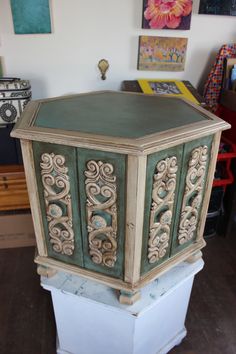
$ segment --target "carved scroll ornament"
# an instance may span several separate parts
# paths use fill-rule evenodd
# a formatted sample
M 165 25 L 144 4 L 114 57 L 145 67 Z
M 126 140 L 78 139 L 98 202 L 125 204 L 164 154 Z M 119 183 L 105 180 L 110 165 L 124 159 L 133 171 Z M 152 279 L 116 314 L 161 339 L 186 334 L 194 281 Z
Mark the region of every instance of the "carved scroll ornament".
M 68 169 L 65 165 L 65 157 L 61 155 L 56 155 L 53 153 L 44 153 L 41 157 L 41 164 L 40 162 L 42 182 L 44 187 L 44 197 L 46 208 L 47 217 L 50 241 L 55 252 L 72 256 L 74 249 L 74 233 L 72 227 L 72 210 L 70 190 L 70 185 L 68 173 Z
M 153 178 L 152 201 L 150 216 L 150 225 L 148 247 L 148 255 L 149 263 L 154 263 L 165 256 L 169 244 L 170 234 L 170 227 L 172 219 L 173 207 L 175 195 L 176 181 L 176 173 L 178 168 L 177 163 L 177 157 L 172 156 L 158 162 L 156 166 L 156 172 Z
M 117 198 L 116 183 L 116 178 L 113 174 L 114 169 L 112 164 L 100 161 L 89 160 L 87 164 L 87 169 L 85 172 L 86 180 L 85 180 L 87 200 L 86 210 L 87 212 L 87 225 L 88 233 L 89 253 L 93 262 L 110 268 L 114 267 L 117 257 L 116 253 L 117 249 L 117 206 L 116 202 Z
M 206 172 L 206 168 L 208 156 L 208 146 L 201 146 L 192 150 L 190 159 L 188 165 L 188 169 L 186 179 L 186 183 L 181 212 L 181 216 L 179 228 L 178 239 L 180 245 L 185 243 L 192 239 L 197 226 L 199 215 L 199 210 L 201 203 L 203 195 L 203 191 L 204 183 Z

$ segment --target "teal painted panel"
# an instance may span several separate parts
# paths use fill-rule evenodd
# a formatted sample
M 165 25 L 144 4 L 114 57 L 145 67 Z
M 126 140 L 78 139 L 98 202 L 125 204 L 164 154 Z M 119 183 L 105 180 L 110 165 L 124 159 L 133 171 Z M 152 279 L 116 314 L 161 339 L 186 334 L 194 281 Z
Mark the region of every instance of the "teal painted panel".
M 182 162 L 183 145 L 179 145 L 179 146 L 152 154 L 148 156 L 147 165 L 146 184 L 145 209 L 143 235 L 142 256 L 141 273 L 144 274 L 153 268 L 157 267 L 169 257 L 174 220 L 175 209 L 176 207 Z M 170 210 L 172 214 L 171 224 L 170 221 L 161 228 L 161 220 L 170 214 Z M 161 242 L 157 244 L 158 252 L 152 252 L 151 248 L 155 244 L 155 240 Z M 166 242 L 166 232 L 169 233 L 168 245 Z M 152 255 L 153 256 L 149 259 L 148 255 Z M 171 194 L 173 190 L 175 194 Z M 153 263 L 150 262 L 152 258 Z M 153 241 L 150 240 L 154 237 Z M 156 225 L 153 224 L 154 221 Z
M 77 178 L 76 159 L 76 148 L 54 144 L 33 142 L 33 146 L 34 158 L 40 203 L 43 217 L 43 223 L 48 253 L 49 257 L 74 265 L 83 266 L 83 256 L 81 232 L 81 221 L 78 196 L 79 195 Z M 74 250 L 71 250 L 70 243 L 70 235 L 74 235 Z M 63 230 L 64 235 L 59 237 L 62 243 L 58 242 L 58 231 Z M 46 209 L 45 199 L 47 199 L 48 206 Z M 67 253 L 72 251 L 72 255 L 66 254 Z M 72 220 L 67 220 L 70 215 Z M 58 249 L 61 252 L 57 252 L 54 248 Z M 44 184 L 41 176 L 44 176 Z M 60 156 L 65 157 L 64 161 Z
M 79 95 L 68 98 L 52 101 L 42 103 L 35 121 L 34 125 L 40 127 L 58 129 L 103 135 L 127 138 L 138 138 L 149 134 L 161 132 L 169 129 L 178 128 L 184 125 L 207 120 L 207 117 L 180 99 L 136 94 L 130 94 L 118 92 L 98 92 L 96 93 Z
M 119 278 L 123 278 L 124 247 L 125 213 L 125 189 L 126 159 L 124 155 L 77 148 L 78 167 L 81 211 L 82 219 L 82 230 L 84 257 L 84 268 Z
M 176 208 L 176 212 L 174 228 L 171 250 L 171 256 L 181 251 L 195 242 L 196 236 L 196 231 L 198 223 L 198 217 L 200 213 L 203 197 L 204 199 L 204 190 L 208 172 L 209 162 L 211 154 L 211 148 L 213 136 L 208 136 L 200 139 L 189 142 L 184 145 L 184 151 L 182 171 L 181 181 L 179 190 L 178 203 Z M 197 181 L 198 177 L 195 177 L 195 171 L 199 175 L 203 165 L 199 166 L 199 164 L 189 166 L 189 161 L 192 159 L 194 150 L 199 147 L 203 147 L 207 145 L 208 151 L 208 158 L 206 159 L 205 170 L 203 184 L 203 192 L 202 197 L 200 200 L 197 198 L 197 192 L 192 192 L 192 188 L 187 187 L 186 178 L 188 173 L 191 172 L 193 185 Z M 186 233 L 186 231 L 190 226 L 195 224 L 194 218 L 197 215 L 196 228 L 193 231 L 193 237 L 186 242 L 182 244 L 179 242 L 178 237 L 183 238 Z M 190 206 L 194 205 L 194 202 L 196 206 L 200 203 L 197 214 L 196 212 L 192 213 L 188 213 L 186 209 L 182 207 L 183 203 L 186 206 Z M 181 217 L 184 214 L 186 217 L 188 226 L 184 225 L 184 218 L 181 223 Z M 186 189 L 186 187 L 189 191 L 184 198 L 184 196 Z M 188 182 L 188 186 L 190 186 L 190 182 Z M 180 226 L 182 231 L 180 233 Z M 197 172 L 195 167 L 197 167 Z
M 13 20 L 15 34 L 25 34 L 46 33 L 51 33 L 51 25 L 49 4 L 49 0 L 11 0 L 11 5 Z

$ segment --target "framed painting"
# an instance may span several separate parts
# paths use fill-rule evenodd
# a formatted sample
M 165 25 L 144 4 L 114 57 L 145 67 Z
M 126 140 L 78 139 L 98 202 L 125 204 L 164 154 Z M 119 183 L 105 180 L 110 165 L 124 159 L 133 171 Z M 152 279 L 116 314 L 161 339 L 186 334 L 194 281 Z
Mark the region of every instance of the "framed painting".
M 140 87 L 144 93 L 149 94 L 154 94 L 172 96 L 179 98 L 185 98 L 191 101 L 196 104 L 200 104 L 197 100 L 193 95 L 185 84 L 185 83 L 179 80 L 169 79 L 139 79 L 138 82 Z
M 159 0 L 143 0 L 143 6 L 142 27 L 146 29 L 163 29 L 182 30 L 186 30 L 190 29 L 191 18 L 192 10 L 192 0 L 177 0 L 173 1 Z
M 51 24 L 50 13 L 49 0 L 11 0 L 11 7 L 15 34 L 34 34 L 38 33 L 40 34 L 47 33 L 51 33 Z
M 225 1 L 219 0 L 200 0 L 199 13 L 200 14 L 222 15 L 235 16 L 236 16 L 236 0 L 223 0 Z
M 188 38 L 172 37 L 167 37 L 145 36 L 139 36 L 138 70 L 163 71 L 184 71 L 185 61 L 187 46 Z

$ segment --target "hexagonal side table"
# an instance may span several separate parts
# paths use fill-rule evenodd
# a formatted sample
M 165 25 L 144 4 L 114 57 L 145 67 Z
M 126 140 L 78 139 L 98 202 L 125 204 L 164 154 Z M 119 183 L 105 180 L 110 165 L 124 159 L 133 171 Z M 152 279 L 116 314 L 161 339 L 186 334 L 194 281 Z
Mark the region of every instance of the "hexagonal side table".
M 139 298 L 139 289 L 182 260 L 195 261 L 200 255 L 199 251 L 205 244 L 202 236 L 213 177 L 221 131 L 230 127 L 227 123 L 198 106 L 177 98 L 119 92 L 95 92 L 90 93 L 33 102 L 27 106 L 22 118 L 11 135 L 20 138 L 21 142 L 37 243 L 38 254 L 35 261 L 41 265 L 40 272 L 50 273 L 47 268 L 60 269 L 99 281 L 121 291 L 120 301 L 126 303 L 132 303 Z

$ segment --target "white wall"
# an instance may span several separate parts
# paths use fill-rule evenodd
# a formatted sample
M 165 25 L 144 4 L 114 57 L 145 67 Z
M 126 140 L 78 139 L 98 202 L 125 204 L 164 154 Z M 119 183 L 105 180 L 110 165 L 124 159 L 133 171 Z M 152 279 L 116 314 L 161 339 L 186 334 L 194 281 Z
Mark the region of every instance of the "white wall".
M 193 85 L 202 87 L 218 49 L 222 44 L 236 42 L 236 17 L 224 16 L 198 15 L 199 0 L 195 0 L 190 31 L 160 30 L 141 30 L 142 0 L 51 0 L 51 14 L 53 25 L 53 33 L 48 35 L 14 35 L 10 4 L 10 0 L 0 0 L 0 54 L 4 59 L 5 76 L 15 76 L 31 80 L 34 98 L 51 97 L 71 93 L 105 89 L 119 89 L 121 82 L 125 79 L 150 78 L 167 78 L 186 79 L 191 81 Z M 189 38 L 185 72 L 161 72 L 137 71 L 138 35 L 180 36 Z M 111 63 L 106 82 L 101 80 L 97 67 L 97 62 L 104 57 Z

